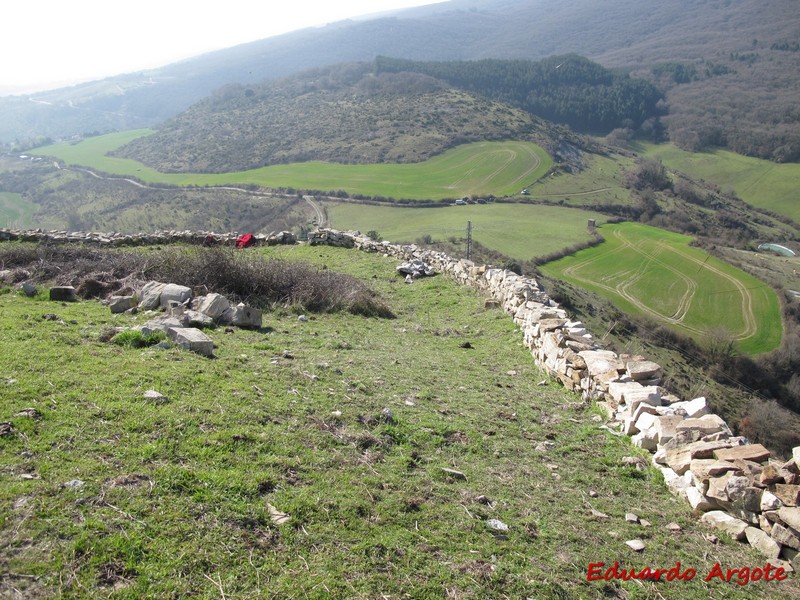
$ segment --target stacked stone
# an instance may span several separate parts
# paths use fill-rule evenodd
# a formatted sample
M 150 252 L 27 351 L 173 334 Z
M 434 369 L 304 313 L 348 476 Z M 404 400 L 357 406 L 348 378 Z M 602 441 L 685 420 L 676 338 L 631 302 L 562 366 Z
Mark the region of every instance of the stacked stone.
M 71 232 L 62 230 L 44 231 L 40 229 L 34 230 L 22 230 L 0 229 L 0 241 L 21 241 L 57 244 L 76 243 L 105 246 L 135 246 L 158 245 L 177 243 L 200 245 L 213 238 L 218 244 L 233 246 L 240 235 L 236 232 L 226 233 L 218 233 L 207 231 L 200 232 L 171 230 L 151 233 L 124 234 L 116 232 L 105 233 L 89 232 Z M 297 238 L 293 233 L 285 231 L 254 235 L 254 245 L 288 245 L 297 243 Z
M 162 331 L 178 345 L 205 356 L 211 356 L 213 352 L 213 341 L 200 329 L 220 325 L 232 325 L 245 328 L 260 328 L 262 324 L 262 312 L 243 303 L 233 306 L 222 294 L 212 293 L 194 298 L 191 288 L 179 285 L 152 281 L 145 284 L 137 296 L 112 296 L 109 300 L 109 305 L 113 313 L 137 310 L 150 311 L 159 308 L 166 309 L 166 315 L 152 319 L 137 329 L 146 335 L 156 331 Z

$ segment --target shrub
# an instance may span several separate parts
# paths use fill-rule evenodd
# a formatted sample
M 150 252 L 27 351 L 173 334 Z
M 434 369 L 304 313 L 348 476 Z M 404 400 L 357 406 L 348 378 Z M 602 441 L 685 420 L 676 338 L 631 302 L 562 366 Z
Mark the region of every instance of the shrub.
M 786 456 L 790 454 L 793 447 L 800 444 L 800 434 L 797 430 L 797 416 L 772 400 L 765 401 L 754 399 L 750 402 L 747 415 L 739 422 L 739 431 L 753 442 L 763 444 L 778 454 Z
M 152 346 L 166 340 L 166 333 L 159 331 L 145 335 L 140 330 L 126 330 L 115 335 L 111 340 L 111 342 L 120 346 L 131 348 L 142 348 Z
M 367 236 L 372 240 L 378 242 L 382 241 L 383 239 L 379 232 L 375 230 L 371 230 L 367 232 Z

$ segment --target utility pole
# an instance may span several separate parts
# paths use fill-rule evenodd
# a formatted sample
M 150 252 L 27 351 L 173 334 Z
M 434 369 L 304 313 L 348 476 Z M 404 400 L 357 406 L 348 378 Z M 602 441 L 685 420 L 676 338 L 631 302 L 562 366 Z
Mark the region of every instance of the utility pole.
M 472 235 L 472 228 L 471 221 L 468 221 L 466 233 L 467 233 L 466 241 L 467 247 L 466 256 L 467 260 L 471 260 Z

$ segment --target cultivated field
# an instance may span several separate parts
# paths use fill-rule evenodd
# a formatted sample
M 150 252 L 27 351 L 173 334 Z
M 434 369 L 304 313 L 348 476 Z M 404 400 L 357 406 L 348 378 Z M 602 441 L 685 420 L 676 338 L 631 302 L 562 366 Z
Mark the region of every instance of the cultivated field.
M 412 242 L 425 235 L 430 235 L 434 241 L 444 241 L 451 237 L 462 238 L 466 236 L 467 221 L 472 221 L 472 238 L 487 247 L 519 260 L 526 260 L 551 253 L 590 239 L 587 229 L 587 219 L 596 219 L 598 224 L 605 222 L 606 217 L 598 213 L 576 209 L 538 205 L 516 204 L 494 204 L 457 206 L 423 209 L 357 205 L 349 203 L 326 204 L 331 225 L 338 229 L 357 229 L 363 232 L 376 230 L 386 239 L 395 242 Z
M 672 145 L 666 144 L 662 145 L 644 144 L 642 148 L 646 156 L 660 157 L 667 167 L 681 171 L 693 177 L 717 184 L 722 188 L 731 187 L 741 199 L 756 207 L 766 209 L 790 217 L 796 222 L 800 222 L 800 164 L 795 163 L 779 164 L 765 160 L 743 156 L 726 150 L 718 149 L 707 152 L 694 153 L 683 151 Z
M 754 354 L 771 350 L 779 345 L 782 332 L 779 305 L 776 294 L 769 286 L 689 245 L 691 238 L 638 224 L 625 223 L 616 225 L 605 225 L 600 229 L 607 241 L 599 246 L 546 265 L 541 269 L 549 275 L 562 278 L 593 291 L 609 299 L 626 312 L 643 315 L 699 340 L 723 331 L 736 341 L 741 351 Z
M 31 153 L 54 157 L 70 165 L 84 166 L 107 173 L 135 178 L 147 183 L 187 186 L 254 184 L 266 187 L 289 187 L 307 190 L 343 190 L 351 194 L 414 199 L 430 199 L 459 198 L 466 195 L 511 195 L 532 184 L 549 170 L 553 162 L 542 148 L 527 142 L 481 142 L 457 147 L 422 163 L 401 164 L 346 165 L 317 162 L 298 163 L 270 166 L 250 171 L 219 174 L 163 174 L 134 160 L 111 157 L 107 153 L 131 140 L 148 134 L 150 130 L 135 130 L 91 138 L 76 144 L 58 144 L 41 148 Z

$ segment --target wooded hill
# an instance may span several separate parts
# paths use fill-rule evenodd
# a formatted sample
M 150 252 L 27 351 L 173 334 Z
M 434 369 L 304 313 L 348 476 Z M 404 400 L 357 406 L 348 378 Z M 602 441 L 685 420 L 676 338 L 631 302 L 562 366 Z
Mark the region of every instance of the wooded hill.
M 634 128 L 647 119 L 655 120 L 660 93 L 649 83 L 613 73 L 581 57 L 571 55 L 538 62 L 494 60 L 474 62 L 418 63 L 380 57 L 371 63 L 351 63 L 310 71 L 293 77 L 254 86 L 228 85 L 167 123 L 155 135 L 138 139 L 116 152 L 119 156 L 136 159 L 163 172 L 229 172 L 282 163 L 318 160 L 340 163 L 404 163 L 425 160 L 453 146 L 476 141 L 511 139 L 532 139 L 544 146 L 554 146 L 552 138 L 576 137 L 539 119 L 539 114 L 586 131 L 606 132 L 626 124 Z
M 227 49 L 157 69 L 35 95 L 0 98 L 0 141 L 32 145 L 43 137 L 63 138 L 78 134 L 151 126 L 177 114 L 228 82 L 248 85 L 312 68 L 350 61 L 371 60 L 380 55 L 423 61 L 471 60 L 493 58 L 538 60 L 555 54 L 578 53 L 606 66 L 649 78 L 665 91 L 669 114 L 664 120 L 670 137 L 685 148 L 721 143 L 736 151 L 777 160 L 797 160 L 800 152 L 800 119 L 795 98 L 800 97 L 800 70 L 796 69 L 800 36 L 800 11 L 795 0 L 673 0 L 666 2 L 642 2 L 638 0 L 565 0 L 555 3 L 544 0 L 453 0 L 436 5 L 402 11 L 380 18 L 342 22 L 316 29 L 308 29 Z

